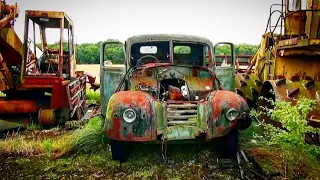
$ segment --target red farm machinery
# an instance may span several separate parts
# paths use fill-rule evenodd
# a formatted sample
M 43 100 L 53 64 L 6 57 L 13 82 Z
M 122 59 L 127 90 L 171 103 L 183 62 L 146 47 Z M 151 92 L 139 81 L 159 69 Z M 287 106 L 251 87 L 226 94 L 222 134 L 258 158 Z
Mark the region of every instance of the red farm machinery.
M 90 78 L 83 72 L 76 72 L 76 49 L 74 41 L 74 26 L 72 21 L 64 12 L 42 11 L 31 11 L 27 10 L 25 13 L 25 26 L 23 43 L 19 38 L 13 28 L 15 20 L 18 16 L 19 12 L 17 4 L 13 5 L 6 5 L 5 1 L 1 1 L 0 18 L 0 89 L 1 93 L 0 106 L 0 131 L 26 126 L 31 123 L 37 123 L 44 126 L 52 126 L 65 124 L 67 122 L 81 121 L 88 114 L 86 103 L 86 85 L 89 79 L 91 79 L 90 83 L 94 83 L 94 78 Z M 55 38 L 55 42 L 58 42 L 58 46 L 52 47 L 47 44 L 47 39 Z

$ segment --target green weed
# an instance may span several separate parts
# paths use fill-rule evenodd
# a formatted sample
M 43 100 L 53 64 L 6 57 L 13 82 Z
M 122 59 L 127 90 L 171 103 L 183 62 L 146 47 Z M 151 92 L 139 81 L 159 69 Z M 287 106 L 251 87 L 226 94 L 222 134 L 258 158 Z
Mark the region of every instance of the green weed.
M 320 170 L 320 147 L 306 142 L 306 133 L 319 133 L 319 129 L 316 129 L 308 125 L 307 120 L 307 115 L 313 110 L 319 108 L 319 100 L 312 100 L 302 97 L 297 100 L 295 105 L 293 105 L 289 102 L 278 100 L 274 102 L 270 102 L 274 105 L 274 109 L 269 109 L 265 108 L 264 111 L 258 113 L 253 110 L 252 115 L 256 117 L 262 114 L 268 115 L 272 120 L 280 122 L 286 130 L 281 129 L 270 125 L 271 124 L 259 124 L 259 131 L 254 132 L 251 134 L 253 139 L 255 139 L 254 143 L 251 141 L 247 143 L 250 153 L 255 156 L 265 169 L 271 171 L 280 171 L 285 178 L 315 178 Z
M 92 102 L 100 102 L 101 98 L 100 94 L 100 90 L 97 90 L 95 91 L 91 89 L 87 88 L 86 93 L 86 97 L 87 101 Z

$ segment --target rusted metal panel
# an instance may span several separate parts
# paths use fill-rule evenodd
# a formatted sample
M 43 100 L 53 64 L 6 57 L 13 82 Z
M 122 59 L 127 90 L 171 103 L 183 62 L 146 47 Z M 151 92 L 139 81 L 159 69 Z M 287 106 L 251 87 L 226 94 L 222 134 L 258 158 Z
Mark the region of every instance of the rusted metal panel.
M 316 99 L 320 91 L 320 83 L 319 81 L 315 81 L 311 79 L 309 80 L 303 80 L 295 79 L 294 81 L 290 80 L 282 79 L 280 80 L 274 80 L 266 81 L 263 85 L 261 89 L 261 95 L 268 98 L 272 98 L 274 100 L 283 100 L 288 101 L 295 105 L 297 99 L 301 96 L 302 96 L 309 99 Z M 314 111 L 310 113 L 309 117 L 314 116 L 316 119 L 316 117 L 320 117 L 320 112 L 318 111 Z M 261 102 L 260 100 L 260 105 L 265 106 L 269 106 L 267 102 L 263 100 Z
M 155 102 L 154 98 L 146 93 L 139 91 L 121 91 L 112 95 L 108 104 L 108 109 L 106 115 L 106 132 L 108 136 L 112 139 L 116 140 L 139 141 L 150 141 L 155 140 L 156 136 L 156 121 Z M 128 108 L 132 109 L 136 114 L 136 118 L 133 122 L 129 123 L 124 120 L 123 114 Z
M 56 118 L 55 109 L 40 109 L 38 115 L 38 120 L 40 125 L 54 125 L 56 122 Z
M 306 25 L 305 21 L 306 15 L 306 11 L 299 11 L 299 9 L 293 10 L 289 10 L 290 5 L 287 5 L 286 8 L 286 12 L 285 17 L 286 15 L 285 22 L 285 35 L 291 36 L 300 35 L 304 32 L 305 32 L 305 25 Z M 296 1 L 294 2 L 298 3 L 301 1 Z M 299 7 L 301 6 L 297 6 L 295 7 Z
M 303 39 L 294 38 L 290 39 L 279 41 L 279 49 L 287 49 L 303 47 L 306 49 L 296 49 L 290 54 L 292 54 L 296 51 L 304 51 L 308 52 L 308 51 L 312 52 L 312 49 L 309 49 L 306 47 L 311 46 L 315 46 L 320 45 L 320 39 Z M 307 55 L 309 54 L 304 53 Z M 299 55 L 299 53 L 296 54 Z M 311 54 L 313 53 L 308 53 Z
M 108 84 L 106 85 L 101 86 L 100 90 L 101 96 L 101 104 L 102 112 L 104 115 L 107 109 L 107 105 L 109 101 L 110 98 L 115 91 L 119 85 L 125 73 L 125 67 L 124 65 L 118 66 L 108 65 L 110 66 L 101 67 L 100 72 L 100 80 L 101 84 Z M 124 85 L 122 88 L 123 91 L 124 87 Z
M 52 11 L 42 11 L 30 10 L 26 10 L 25 13 L 26 16 L 29 17 L 35 17 L 52 18 L 60 18 L 58 19 L 64 18 L 65 14 L 64 12 Z
M 302 56 L 297 56 L 293 57 L 277 57 L 275 71 L 275 78 L 284 77 L 288 79 L 295 76 L 299 76 L 300 79 L 305 79 L 309 77 L 314 80 L 319 81 L 320 79 L 320 74 L 319 70 L 320 68 L 320 64 L 319 57 L 317 56 L 310 57 Z
M 242 96 L 252 108 L 256 108 L 255 104 L 258 100 L 260 94 L 260 90 L 262 85 L 262 83 L 259 78 L 256 74 L 241 73 L 237 73 L 236 77 L 235 78 L 236 93 Z
M 186 80 L 191 88 L 195 91 L 206 91 L 211 90 L 215 87 L 213 87 L 215 79 L 214 75 L 211 74 L 206 70 L 195 68 L 189 67 L 177 66 L 167 65 L 169 66 L 164 65 L 164 66 L 157 67 L 157 66 L 144 69 L 146 70 L 141 70 L 133 72 L 130 80 L 131 82 L 131 88 L 139 87 L 137 86 L 141 85 L 142 87 L 147 86 L 151 88 L 157 88 L 158 84 L 158 80 L 156 78 L 157 74 L 158 76 L 160 81 L 166 79 L 174 78 L 175 79 Z M 193 73 L 194 70 L 197 70 L 199 74 L 195 76 Z M 147 75 L 148 72 L 152 74 L 149 76 Z M 162 72 L 160 73 L 158 75 L 158 72 Z
M 13 28 L 4 28 L 0 30 L 1 32 L 1 39 L 0 37 L 1 43 L 1 48 L 0 52 L 2 52 L 6 58 L 7 56 L 9 60 L 10 58 L 10 61 L 6 62 L 10 65 L 20 65 L 22 61 L 23 47 L 23 45 L 21 41 L 16 33 Z
M 85 115 L 86 97 L 86 86 L 87 80 L 86 82 L 87 77 L 88 76 L 84 75 L 80 77 L 79 77 L 71 83 L 61 87 L 57 86 L 55 93 L 57 94 L 57 97 L 62 96 L 65 101 L 63 102 L 65 103 L 60 103 L 56 101 L 57 105 L 58 106 L 54 108 L 63 107 L 68 108 L 71 112 L 69 117 L 73 119 L 75 112 L 77 116 L 76 119 L 79 120 Z
M 3 18 L 1 19 L 0 20 L 0 29 L 4 28 L 5 27 L 9 27 L 11 26 L 10 22 L 15 19 L 15 18 L 19 16 L 19 10 L 17 4 L 13 5 L 5 5 L 6 4 L 1 1 L 0 4 L 0 18 Z
M 318 39 L 319 37 L 319 33 L 318 35 L 319 30 L 320 14 L 319 16 L 320 2 L 317 0 L 308 0 L 307 3 L 307 9 L 312 11 L 307 11 L 306 14 L 306 18 L 304 19 L 306 23 L 305 27 L 307 36 L 311 39 Z M 319 11 L 316 11 L 317 10 Z
M 236 72 L 235 73 L 235 68 L 234 66 L 232 67 L 216 67 L 214 71 L 221 84 L 221 87 L 226 90 L 235 91 L 235 82 L 234 80 Z
M 248 114 L 250 109 L 245 100 L 240 96 L 234 92 L 222 90 L 218 90 L 211 93 L 208 98 L 208 131 L 207 138 L 209 139 L 222 136 L 227 134 L 231 129 L 236 127 L 240 125 L 239 122 L 245 123 L 251 120 L 246 114 Z M 225 113 L 229 108 L 234 108 L 239 112 L 240 116 L 236 120 L 232 121 L 228 120 Z M 245 118 L 243 119 L 240 121 L 241 118 Z
M 52 94 L 51 99 L 50 108 L 54 109 L 59 108 L 68 108 L 69 106 L 68 101 L 67 90 L 66 85 L 58 84 L 54 84 L 52 87 Z
M 62 27 L 67 28 L 69 24 L 73 26 L 73 22 L 71 18 L 64 12 L 54 11 L 39 11 L 31 10 L 27 10 L 25 13 L 26 17 L 33 18 L 44 18 L 61 19 L 65 19 L 67 23 L 64 27 L 63 25 Z
M 156 115 L 155 113 L 157 120 L 156 118 L 157 124 L 156 122 L 157 130 L 156 128 L 157 132 L 157 136 L 158 134 L 162 134 L 164 133 L 166 128 L 168 124 L 167 120 L 166 119 L 166 104 L 164 103 L 162 103 L 158 101 L 156 101 L 155 104 L 155 109 Z
M 13 86 L 13 76 L 9 69 L 8 68 L 5 61 L 2 56 L 0 52 L 0 67 L 1 71 L 0 72 L 3 83 L 3 84 L 0 90 L 2 90 L 0 91 L 6 90 L 10 87 L 11 89 Z
M 291 38 L 293 39 L 282 40 L 284 41 L 279 41 L 279 45 L 280 47 L 287 46 L 293 46 L 298 44 L 298 38 Z
M 146 35 L 142 35 L 134 36 L 130 37 L 126 40 L 127 48 L 130 49 L 131 45 L 135 43 L 141 42 L 156 41 L 171 41 L 169 40 L 177 41 L 194 42 L 199 43 L 203 43 L 207 44 L 211 47 L 213 47 L 212 42 L 208 39 L 204 37 L 191 35 L 175 34 L 144 34 Z
M 63 80 L 58 77 L 46 76 L 39 76 L 33 77 L 29 76 L 31 77 L 25 77 L 23 83 L 18 84 L 18 89 L 24 89 L 41 88 L 52 88 L 54 84 L 62 84 Z
M 188 121 L 187 125 L 188 124 L 192 124 L 196 125 L 197 123 L 197 107 L 198 107 L 197 103 L 184 102 L 183 104 L 167 103 L 167 110 L 166 108 L 167 115 L 166 119 L 168 120 L 168 124 L 175 125 L 175 123 L 180 124 L 178 123 L 184 121 L 184 122 Z
M 202 129 L 205 130 L 209 129 L 208 128 L 207 117 L 208 119 L 208 111 L 209 113 L 208 108 L 207 101 L 200 101 L 199 103 L 198 101 L 197 114 L 197 126 Z
M 194 139 L 202 133 L 204 132 L 204 130 L 198 127 L 194 126 L 183 125 L 185 126 L 169 126 L 165 135 L 167 141 L 176 140 L 183 140 Z
M 31 100 L 0 100 L 0 114 L 7 114 L 5 113 L 12 114 L 29 113 L 36 113 L 38 109 L 36 102 Z

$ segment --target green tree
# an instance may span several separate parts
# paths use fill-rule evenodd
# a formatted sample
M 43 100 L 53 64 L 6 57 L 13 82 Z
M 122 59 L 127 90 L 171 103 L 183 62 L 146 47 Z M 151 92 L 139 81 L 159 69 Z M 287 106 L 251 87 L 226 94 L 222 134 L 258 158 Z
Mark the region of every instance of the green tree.
M 119 40 L 115 39 L 108 39 L 105 41 L 100 41 L 96 43 L 84 43 L 76 45 L 77 49 L 78 61 L 77 63 L 82 64 L 99 64 L 100 60 L 100 54 L 101 46 L 103 42 L 120 42 Z M 122 43 L 120 44 L 111 44 L 106 46 L 105 53 L 105 60 L 109 60 L 114 64 L 123 64 L 124 62 L 124 58 L 123 45 Z M 252 55 L 255 53 L 259 46 L 243 43 L 239 44 L 235 44 L 235 51 L 237 55 L 241 54 Z M 218 46 L 216 50 L 216 54 L 221 55 L 229 55 L 231 54 L 231 50 L 229 45 L 220 45 L 222 46 Z M 49 48 L 58 49 L 59 45 L 57 41 L 56 43 L 47 45 Z M 182 48 L 184 47 L 179 47 L 176 51 L 183 52 L 187 52 L 190 50 L 184 49 Z M 64 46 L 64 50 L 67 50 L 67 44 L 65 41 Z

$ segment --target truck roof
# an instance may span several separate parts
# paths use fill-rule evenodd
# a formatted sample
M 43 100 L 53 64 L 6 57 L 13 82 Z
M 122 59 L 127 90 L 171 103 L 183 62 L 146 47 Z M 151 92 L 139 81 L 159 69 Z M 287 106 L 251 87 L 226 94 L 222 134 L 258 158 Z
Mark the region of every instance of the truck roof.
M 212 42 L 208 39 L 204 37 L 192 35 L 180 34 L 146 34 L 142 35 L 138 35 L 129 37 L 126 41 L 127 45 L 141 42 L 156 41 L 167 41 L 171 40 L 182 41 L 187 41 L 194 42 L 205 43 L 211 46 L 212 46 Z

